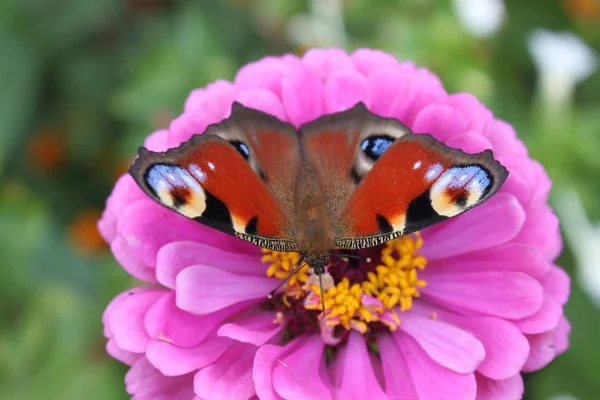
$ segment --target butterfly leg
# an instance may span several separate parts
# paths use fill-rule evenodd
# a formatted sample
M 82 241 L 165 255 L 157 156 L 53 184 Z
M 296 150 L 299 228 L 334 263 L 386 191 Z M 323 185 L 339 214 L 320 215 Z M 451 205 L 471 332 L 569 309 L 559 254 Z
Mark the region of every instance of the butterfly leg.
M 305 266 L 309 264 L 306 264 L 302 265 L 306 257 L 306 255 L 305 254 L 301 254 L 301 256 L 297 263 L 292 267 L 287 277 L 279 284 L 278 284 L 276 288 L 269 293 L 268 298 L 268 299 L 272 299 L 274 295 L 284 284 L 288 282 L 291 277 L 292 277 L 301 270 Z

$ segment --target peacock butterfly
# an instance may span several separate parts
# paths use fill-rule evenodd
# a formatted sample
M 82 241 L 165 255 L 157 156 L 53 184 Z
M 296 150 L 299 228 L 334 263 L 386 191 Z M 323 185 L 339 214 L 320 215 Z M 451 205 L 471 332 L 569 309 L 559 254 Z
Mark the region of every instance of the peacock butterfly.
M 230 117 L 208 127 L 203 134 L 195 135 L 178 147 L 164 152 L 152 152 L 142 147 L 130 171 L 137 184 L 154 200 L 182 215 L 265 248 L 277 251 L 300 252 L 302 261 L 313 268 L 320 281 L 334 249 L 353 250 L 376 246 L 390 240 L 422 229 L 460 214 L 486 201 L 499 189 L 509 173 L 494 157 L 491 150 L 472 155 L 449 147 L 427 134 L 415 134 L 398 120 L 374 115 L 361 102 L 349 110 L 324 116 L 302 125 L 299 129 L 268 114 L 234 102 Z

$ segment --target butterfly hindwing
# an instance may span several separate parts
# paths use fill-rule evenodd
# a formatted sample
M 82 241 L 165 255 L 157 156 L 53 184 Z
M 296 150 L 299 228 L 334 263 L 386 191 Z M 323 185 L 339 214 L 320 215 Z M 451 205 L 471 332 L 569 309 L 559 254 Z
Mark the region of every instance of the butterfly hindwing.
M 143 190 L 156 201 L 189 218 L 265 247 L 283 251 L 292 251 L 296 249 L 294 242 L 294 228 L 291 218 L 293 211 L 289 198 L 292 191 L 294 170 L 299 162 L 300 155 L 295 130 L 292 126 L 264 113 L 246 108 L 240 105 L 234 105 L 231 117 L 211 126 L 201 135 L 196 135 L 178 147 L 161 153 L 152 152 L 141 147 L 139 157 L 130 169 L 130 173 Z
M 414 232 L 460 214 L 484 202 L 498 190 L 508 176 L 508 171 L 494 159 L 491 150 L 476 154 L 468 154 L 456 149 L 450 148 L 427 134 L 408 134 L 390 144 L 363 179 L 352 195 L 344 210 L 345 220 L 340 224 L 347 230 L 344 235 L 336 240 L 336 247 L 350 249 L 374 246 L 394 238 Z

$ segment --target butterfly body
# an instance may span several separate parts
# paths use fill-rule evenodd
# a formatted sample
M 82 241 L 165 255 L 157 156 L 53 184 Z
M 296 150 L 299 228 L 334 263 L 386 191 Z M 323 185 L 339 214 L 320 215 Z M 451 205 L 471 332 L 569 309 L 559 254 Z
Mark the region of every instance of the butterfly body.
M 490 149 L 474 155 L 450 148 L 426 134 L 414 134 L 398 120 L 376 116 L 360 104 L 349 110 L 324 116 L 303 125 L 299 129 L 272 116 L 234 103 L 230 117 L 208 127 L 203 134 L 195 136 L 176 148 L 158 154 L 141 148 L 139 157 L 129 171 L 140 187 L 154 200 L 187 217 L 271 250 L 299 252 L 318 276 L 323 272 L 334 249 L 357 249 L 371 247 L 424 228 L 466 211 L 484 202 L 498 190 L 508 175 L 507 170 L 494 159 Z

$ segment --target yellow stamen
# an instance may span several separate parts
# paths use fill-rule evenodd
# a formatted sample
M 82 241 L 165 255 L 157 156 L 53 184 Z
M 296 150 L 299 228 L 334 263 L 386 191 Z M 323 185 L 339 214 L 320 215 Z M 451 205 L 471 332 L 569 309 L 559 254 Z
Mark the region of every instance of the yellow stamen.
M 386 243 L 386 247 L 382 250 L 381 265 L 376 266 L 375 273 L 369 273 L 369 281 L 363 282 L 362 287 L 364 292 L 378 299 L 388 310 L 398 305 L 401 311 L 406 311 L 412 307 L 412 298 L 421 296 L 417 289 L 426 286 L 426 281 L 418 279 L 417 270 L 423 270 L 427 260 L 416 252 L 422 247 L 422 239 L 418 233 L 413 235 L 409 235 Z
M 392 330 L 397 329 L 401 319 L 397 311 L 408 311 L 412 306 L 414 297 L 420 297 L 419 288 L 425 287 L 426 282 L 418 277 L 418 270 L 423 270 L 427 263 L 426 259 L 418 254 L 423 242 L 421 236 L 417 233 L 396 239 L 385 244 L 381 252 L 380 263 L 371 271 L 367 273 L 367 278 L 362 282 L 351 284 L 349 279 L 345 277 L 324 293 L 325 309 L 323 316 L 325 325 L 332 327 L 340 325 L 347 329 L 353 329 L 363 333 L 367 332 L 369 323 L 380 322 Z M 282 300 L 287 307 L 291 307 L 287 296 L 298 298 L 305 297 L 304 307 L 309 310 L 322 310 L 320 287 L 311 283 L 306 284 L 308 276 L 308 270 L 297 273 L 289 281 Z M 274 276 L 284 280 L 300 257 L 297 253 L 285 253 L 263 250 L 262 261 L 270 263 L 266 276 Z
M 300 259 L 300 253 L 284 252 L 280 252 L 264 249 L 262 249 L 263 255 L 260 260 L 265 263 L 270 263 L 266 273 L 267 277 L 275 277 L 282 280 L 287 278 L 291 270 Z M 294 275 L 287 281 L 287 294 L 299 297 L 302 293 L 301 289 L 308 277 L 307 267 L 305 268 Z

